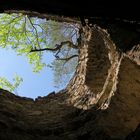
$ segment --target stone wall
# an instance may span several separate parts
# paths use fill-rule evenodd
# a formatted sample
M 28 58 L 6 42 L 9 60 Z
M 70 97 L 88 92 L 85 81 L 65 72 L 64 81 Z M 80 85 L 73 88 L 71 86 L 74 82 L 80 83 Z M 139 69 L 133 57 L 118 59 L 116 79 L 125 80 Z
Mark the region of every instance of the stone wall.
M 87 26 L 83 28 L 83 36 L 80 49 L 79 52 L 79 58 L 78 65 L 76 70 L 75 75 L 70 82 L 67 88 L 68 90 L 69 97 L 68 101 L 75 106 L 79 108 L 85 109 L 89 109 L 90 107 L 97 106 L 100 108 L 105 109 L 109 104 L 111 97 L 114 93 L 116 91 L 117 79 L 119 68 L 121 62 L 122 56 L 117 50 L 115 45 L 106 31 L 96 26 L 90 27 Z

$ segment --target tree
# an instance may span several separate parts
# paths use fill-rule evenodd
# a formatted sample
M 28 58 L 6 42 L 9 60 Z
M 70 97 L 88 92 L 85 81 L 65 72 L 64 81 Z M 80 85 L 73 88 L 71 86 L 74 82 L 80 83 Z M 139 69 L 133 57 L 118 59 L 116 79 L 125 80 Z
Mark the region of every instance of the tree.
M 18 92 L 16 90 L 20 84 L 22 81 L 23 83 L 23 80 L 20 76 L 16 75 L 15 75 L 13 79 L 14 84 L 13 82 L 13 84 L 10 82 L 4 77 L 0 77 L 0 88 L 4 88 L 7 89 L 12 92 L 13 91 Z
M 66 23 L 67 22 L 60 23 L 55 21 L 37 18 L 38 17 L 30 17 L 29 15 L 25 15 L 21 13 L 5 14 L 7 13 L 3 14 L 0 14 L 0 47 L 10 49 L 12 49 L 16 51 L 18 55 L 23 55 L 28 58 L 29 63 L 33 66 L 33 70 L 34 72 L 38 72 L 43 69 L 42 68 L 46 66 L 51 67 L 54 72 L 55 77 L 54 81 L 56 86 L 58 86 L 57 83 L 59 83 L 59 86 L 69 80 L 70 75 L 71 76 L 75 69 L 77 62 L 78 54 L 79 40 L 80 36 L 79 32 L 80 27 L 78 24 Z M 46 51 L 52 52 L 54 55 L 54 59 L 53 63 L 52 63 L 48 65 L 47 66 L 45 62 L 43 62 L 42 58 Z M 8 83 L 8 81 L 7 80 L 2 78 L 1 81 L 6 81 L 3 83 Z M 10 88 L 13 89 L 15 88 Z

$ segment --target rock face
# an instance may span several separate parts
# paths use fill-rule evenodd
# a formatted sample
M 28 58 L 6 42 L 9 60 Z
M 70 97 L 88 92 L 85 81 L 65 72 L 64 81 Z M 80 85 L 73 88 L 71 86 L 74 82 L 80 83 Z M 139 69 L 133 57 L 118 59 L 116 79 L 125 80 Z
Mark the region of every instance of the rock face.
M 116 17 L 116 18 L 120 17 L 119 18 L 134 20 L 135 21 L 136 20 L 140 21 L 140 16 L 136 13 L 139 13 L 139 4 L 137 0 L 133 1 L 131 0 L 126 2 L 124 1 L 116 0 L 112 1 L 96 0 L 90 1 L 92 0 L 81 1 L 77 3 L 75 3 L 75 0 L 66 1 L 48 0 L 47 1 L 45 0 L 36 1 L 32 0 L 28 1 L 28 0 L 21 1 L 15 0 L 10 1 L 8 0 L 1 0 L 0 7 L 0 12 L 11 9 L 18 10 L 37 11 L 41 13 L 50 13 L 62 15 L 71 16 L 75 16 L 100 17 L 104 17 L 108 18 L 108 17 L 112 18 Z
M 136 128 L 140 122 L 140 75 L 139 56 L 137 59 L 139 48 L 130 50 L 130 52 L 125 53 L 118 50 L 107 31 L 104 30 L 97 26 L 90 27 L 86 25 L 83 29 L 81 44 L 79 51 L 79 62 L 74 76 L 66 88 L 56 94 L 52 93 L 48 96 L 44 97 L 40 97 L 34 100 L 17 96 L 2 89 L 0 91 L 0 140 L 76 140 L 129 140 L 139 137 L 139 126 L 136 130 Z
M 126 139 L 127 140 L 139 140 L 140 138 L 140 125 L 138 125 L 138 126 L 135 131 L 134 131 L 129 135 L 128 136 Z

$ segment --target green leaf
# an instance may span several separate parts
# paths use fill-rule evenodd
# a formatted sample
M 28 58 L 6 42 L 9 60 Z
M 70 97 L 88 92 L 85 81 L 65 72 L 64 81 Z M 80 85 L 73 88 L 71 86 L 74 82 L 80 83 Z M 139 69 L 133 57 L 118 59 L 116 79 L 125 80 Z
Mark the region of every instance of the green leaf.
M 13 84 L 4 77 L 0 77 L 0 88 L 6 89 L 12 92 L 15 91 L 15 88 L 16 90 L 21 83 L 22 81 L 23 83 L 23 79 L 17 75 L 16 74 L 14 78 L 13 79 L 14 84 L 13 82 Z

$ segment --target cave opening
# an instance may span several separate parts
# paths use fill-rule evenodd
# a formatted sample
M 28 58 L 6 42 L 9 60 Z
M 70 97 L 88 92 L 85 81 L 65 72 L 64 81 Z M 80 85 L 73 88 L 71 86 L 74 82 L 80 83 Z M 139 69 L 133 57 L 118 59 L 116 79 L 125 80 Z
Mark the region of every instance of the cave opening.
M 67 18 L 56 16 L 44 14 L 40 14 L 35 12 L 23 11 L 7 11 L 7 12 L 0 14 L 0 25 L 1 29 L 0 50 L 1 51 L 0 56 L 1 60 L 2 68 L 0 72 L 0 88 L 8 90 L 20 96 L 24 96 L 34 98 L 38 96 L 45 96 L 49 93 L 55 92 L 56 93 L 60 90 L 65 88 L 68 83 L 73 76 L 75 72 L 78 61 L 78 52 L 80 41 L 80 30 L 81 26 L 79 21 L 76 19 Z M 30 72 L 33 71 L 34 73 Z

